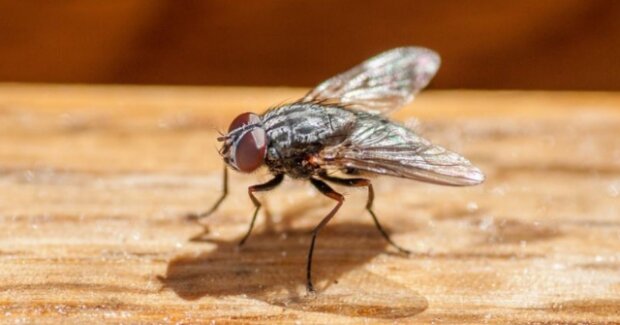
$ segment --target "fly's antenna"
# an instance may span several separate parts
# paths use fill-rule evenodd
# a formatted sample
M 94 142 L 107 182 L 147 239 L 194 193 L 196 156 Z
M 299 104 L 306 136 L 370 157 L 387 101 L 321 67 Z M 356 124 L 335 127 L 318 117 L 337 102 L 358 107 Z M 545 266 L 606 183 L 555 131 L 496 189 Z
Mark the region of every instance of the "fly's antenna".
M 218 153 L 222 156 L 224 156 L 230 149 L 230 145 L 226 143 L 223 144 L 221 148 L 217 149 Z
M 218 142 L 222 142 L 227 140 L 229 137 L 228 135 L 223 133 L 220 129 L 215 129 L 215 131 L 220 135 L 216 138 Z

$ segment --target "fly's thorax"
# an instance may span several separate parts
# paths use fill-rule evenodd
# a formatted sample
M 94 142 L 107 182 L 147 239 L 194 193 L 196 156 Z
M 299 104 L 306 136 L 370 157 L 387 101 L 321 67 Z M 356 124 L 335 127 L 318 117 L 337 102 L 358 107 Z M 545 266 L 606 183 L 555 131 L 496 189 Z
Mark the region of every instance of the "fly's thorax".
M 264 114 L 262 120 L 269 143 L 269 153 L 279 153 L 286 157 L 286 151 L 307 150 L 317 146 L 323 146 L 336 144 L 344 140 L 354 125 L 356 118 L 354 112 L 338 107 L 325 106 L 315 103 L 306 103 L 302 102 L 282 106 L 271 110 Z
M 312 158 L 325 148 L 345 141 L 353 126 L 356 119 L 353 112 L 339 107 L 321 105 L 316 103 L 307 103 L 303 102 L 281 106 L 268 111 L 262 117 L 263 126 L 266 133 L 268 145 L 265 163 L 273 173 L 284 173 L 293 178 L 302 178 L 311 176 L 316 172 L 317 166 L 312 163 Z
M 243 113 L 233 120 L 226 135 L 217 140 L 225 141 L 220 151 L 225 162 L 234 169 L 243 172 L 251 172 L 263 165 L 266 154 L 268 143 L 268 139 L 260 117 L 252 113 Z

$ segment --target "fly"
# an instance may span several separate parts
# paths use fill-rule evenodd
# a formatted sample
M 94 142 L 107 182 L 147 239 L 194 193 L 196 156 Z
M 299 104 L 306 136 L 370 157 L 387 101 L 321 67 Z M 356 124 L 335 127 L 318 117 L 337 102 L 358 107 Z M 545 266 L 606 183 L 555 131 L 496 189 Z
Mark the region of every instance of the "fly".
M 270 109 L 263 114 L 243 113 L 233 120 L 226 134 L 217 139 L 223 144 L 219 152 L 225 162 L 222 194 L 211 209 L 197 216 L 205 217 L 215 212 L 228 194 L 228 167 L 243 173 L 250 173 L 265 165 L 274 177 L 265 183 L 249 186 L 248 193 L 255 207 L 249 228 L 239 244 L 244 245 L 252 230 L 261 205 L 254 193 L 272 190 L 280 184 L 285 176 L 298 179 L 307 179 L 322 194 L 336 201 L 336 205 L 313 230 L 307 258 L 306 278 L 307 290 L 313 293 L 312 272 L 313 250 L 318 233 L 332 218 L 344 202 L 343 195 L 335 191 L 328 183 L 352 187 L 366 187 L 368 192 L 366 208 L 380 233 L 390 244 L 403 253 L 410 252 L 395 243 L 381 225 L 373 210 L 374 191 L 370 180 L 364 176 L 385 175 L 444 185 L 465 186 L 480 184 L 484 181 L 483 173 L 462 156 L 431 143 L 406 127 L 387 118 L 387 114 L 412 101 L 413 97 L 428 84 L 440 66 L 440 57 L 434 51 L 419 47 L 404 47 L 390 50 L 373 57 L 345 72 L 326 80 L 297 101 Z

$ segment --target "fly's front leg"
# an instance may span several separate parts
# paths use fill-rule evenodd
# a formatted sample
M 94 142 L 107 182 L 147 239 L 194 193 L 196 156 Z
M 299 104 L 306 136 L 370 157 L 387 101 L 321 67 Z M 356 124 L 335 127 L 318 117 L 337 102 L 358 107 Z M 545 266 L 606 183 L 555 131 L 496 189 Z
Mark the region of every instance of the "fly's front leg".
M 341 185 L 345 186 L 354 187 L 367 187 L 368 191 L 368 196 L 366 205 L 366 209 L 370 214 L 377 228 L 382 235 L 387 241 L 390 244 L 401 252 L 407 254 L 411 254 L 411 251 L 401 247 L 392 240 L 389 235 L 384 229 L 378 220 L 372 208 L 374 199 L 374 192 L 373 187 L 370 180 L 362 178 L 341 178 L 329 176 L 325 171 L 318 173 L 320 177 L 330 182 Z
M 228 169 L 225 165 L 224 167 L 223 174 L 223 179 L 222 192 L 219 198 L 212 207 L 208 210 L 199 214 L 193 215 L 190 217 L 193 219 L 201 219 L 209 216 L 214 212 L 215 212 L 220 205 L 228 195 Z
M 315 290 L 312 283 L 312 278 L 311 274 L 313 253 L 316 237 L 318 233 L 330 220 L 340 208 L 344 201 L 344 196 L 339 193 L 335 191 L 328 185 L 322 181 L 316 179 L 310 178 L 311 183 L 323 194 L 330 198 L 335 200 L 338 202 L 334 208 L 330 211 L 314 229 L 312 232 L 312 237 L 308 255 L 307 260 L 307 292 L 314 292 Z
M 254 195 L 254 192 L 267 191 L 271 190 L 279 185 L 282 181 L 284 177 L 284 174 L 277 174 L 274 178 L 267 182 L 262 184 L 253 185 L 248 188 L 248 193 L 255 207 L 255 211 L 251 220 L 249 228 L 247 232 L 239 243 L 239 246 L 243 245 L 248 238 L 254 226 L 257 215 L 260 208 L 262 204 L 258 200 Z

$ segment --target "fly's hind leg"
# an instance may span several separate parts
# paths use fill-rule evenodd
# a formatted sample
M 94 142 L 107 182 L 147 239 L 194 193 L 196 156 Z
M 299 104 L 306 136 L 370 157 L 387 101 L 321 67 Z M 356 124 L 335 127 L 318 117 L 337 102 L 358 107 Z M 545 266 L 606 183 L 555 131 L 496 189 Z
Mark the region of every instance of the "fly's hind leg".
M 366 205 L 366 209 L 370 214 L 377 228 L 381 234 L 387 241 L 390 244 L 395 248 L 401 252 L 407 254 L 411 254 L 411 251 L 404 248 L 395 243 L 381 225 L 372 208 L 374 199 L 374 192 L 373 187 L 369 179 L 361 178 L 341 178 L 330 176 L 324 171 L 319 173 L 320 177 L 330 182 L 341 185 L 345 186 L 354 187 L 367 187 L 368 191 L 368 196 Z

